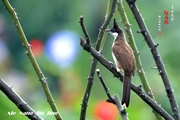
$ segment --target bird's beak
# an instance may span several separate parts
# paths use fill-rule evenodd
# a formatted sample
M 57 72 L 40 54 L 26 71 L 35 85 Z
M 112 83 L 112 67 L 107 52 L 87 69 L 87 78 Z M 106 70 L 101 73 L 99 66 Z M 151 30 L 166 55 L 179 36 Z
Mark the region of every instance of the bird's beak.
M 106 29 L 105 32 L 110 32 L 110 29 Z

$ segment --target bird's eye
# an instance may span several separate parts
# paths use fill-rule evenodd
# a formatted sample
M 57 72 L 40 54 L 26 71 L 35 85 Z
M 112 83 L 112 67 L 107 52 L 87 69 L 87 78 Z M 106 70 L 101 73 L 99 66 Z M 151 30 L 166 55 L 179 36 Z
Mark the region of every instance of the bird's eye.
M 111 32 L 115 32 L 115 29 L 111 29 Z

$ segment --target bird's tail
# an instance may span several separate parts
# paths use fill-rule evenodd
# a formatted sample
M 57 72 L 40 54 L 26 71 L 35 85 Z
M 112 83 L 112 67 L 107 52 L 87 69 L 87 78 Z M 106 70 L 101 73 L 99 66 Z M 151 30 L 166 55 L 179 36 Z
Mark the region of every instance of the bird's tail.
M 122 105 L 125 104 L 127 108 L 129 106 L 130 98 L 130 92 L 131 84 L 131 80 L 130 76 L 124 75 L 123 83 L 123 87 L 122 100 Z

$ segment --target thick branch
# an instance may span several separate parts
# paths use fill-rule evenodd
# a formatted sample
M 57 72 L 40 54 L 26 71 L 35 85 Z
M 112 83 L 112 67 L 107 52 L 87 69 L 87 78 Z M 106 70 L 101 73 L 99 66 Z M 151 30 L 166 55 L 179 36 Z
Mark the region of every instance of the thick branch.
M 45 79 L 44 75 L 39 66 L 30 48 L 30 45 L 27 40 L 25 35 L 18 18 L 17 14 L 10 4 L 8 0 L 2 0 L 4 4 L 5 7 L 10 14 L 12 18 L 17 29 L 19 35 L 21 39 L 21 41 L 26 51 L 25 53 L 26 53 L 29 58 L 30 61 L 33 67 L 36 72 L 37 76 L 39 77 L 39 81 L 40 81 L 46 96 L 48 102 L 53 112 L 56 112 L 55 116 L 57 120 L 62 120 L 62 118 L 55 103 L 48 86 L 46 82 L 46 77 Z
M 122 83 L 123 77 L 120 73 L 116 71 L 116 69 L 111 62 L 108 61 L 101 53 L 97 52 L 94 48 L 89 45 L 87 45 L 87 42 L 83 39 L 81 37 L 81 46 L 95 58 L 104 66 L 110 71 L 111 71 L 114 76 L 118 78 Z M 168 120 L 173 120 L 173 118 L 159 105 L 151 98 L 145 93 L 142 91 L 141 87 L 139 87 L 135 86 L 132 82 L 131 85 L 131 89 L 144 101 L 155 111 L 158 113 L 163 117 Z
M 177 102 L 175 98 L 175 96 L 171 85 L 170 82 L 169 78 L 162 60 L 159 53 L 157 49 L 157 45 L 154 42 L 148 30 L 144 21 L 143 22 L 143 18 L 136 4 L 135 5 L 135 0 L 126 0 L 139 26 L 140 30 L 142 34 L 145 39 L 145 40 L 149 47 L 153 56 L 157 66 L 165 87 L 168 98 L 170 102 L 171 107 L 173 116 L 175 120 L 179 120 L 180 118 L 179 114 L 179 110 Z
M 6 82 L 1 79 L 0 80 L 0 90 L 14 103 L 19 109 L 20 110 L 24 113 L 25 112 L 33 113 L 30 115 L 26 115 L 29 119 L 34 120 L 43 120 L 43 119 L 39 117 L 41 116 L 38 116 L 34 110 L 21 98 L 20 97 L 16 92 L 12 90 L 12 88 L 8 86 Z

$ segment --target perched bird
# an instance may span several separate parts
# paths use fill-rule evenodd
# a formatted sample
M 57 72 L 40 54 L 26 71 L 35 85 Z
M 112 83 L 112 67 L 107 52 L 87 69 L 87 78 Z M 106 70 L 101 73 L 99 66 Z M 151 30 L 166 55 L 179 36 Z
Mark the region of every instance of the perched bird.
M 130 98 L 131 79 L 134 74 L 136 61 L 135 60 L 133 51 L 129 44 L 126 41 L 126 39 L 123 31 L 118 25 L 115 19 L 114 20 L 114 25 L 112 29 L 110 29 L 106 30 L 106 31 L 111 33 L 114 37 L 114 40 L 112 46 L 112 56 L 114 60 L 116 67 L 117 71 L 123 70 L 124 74 L 123 83 L 122 103 L 123 106 L 125 104 L 127 108 L 129 106 Z

